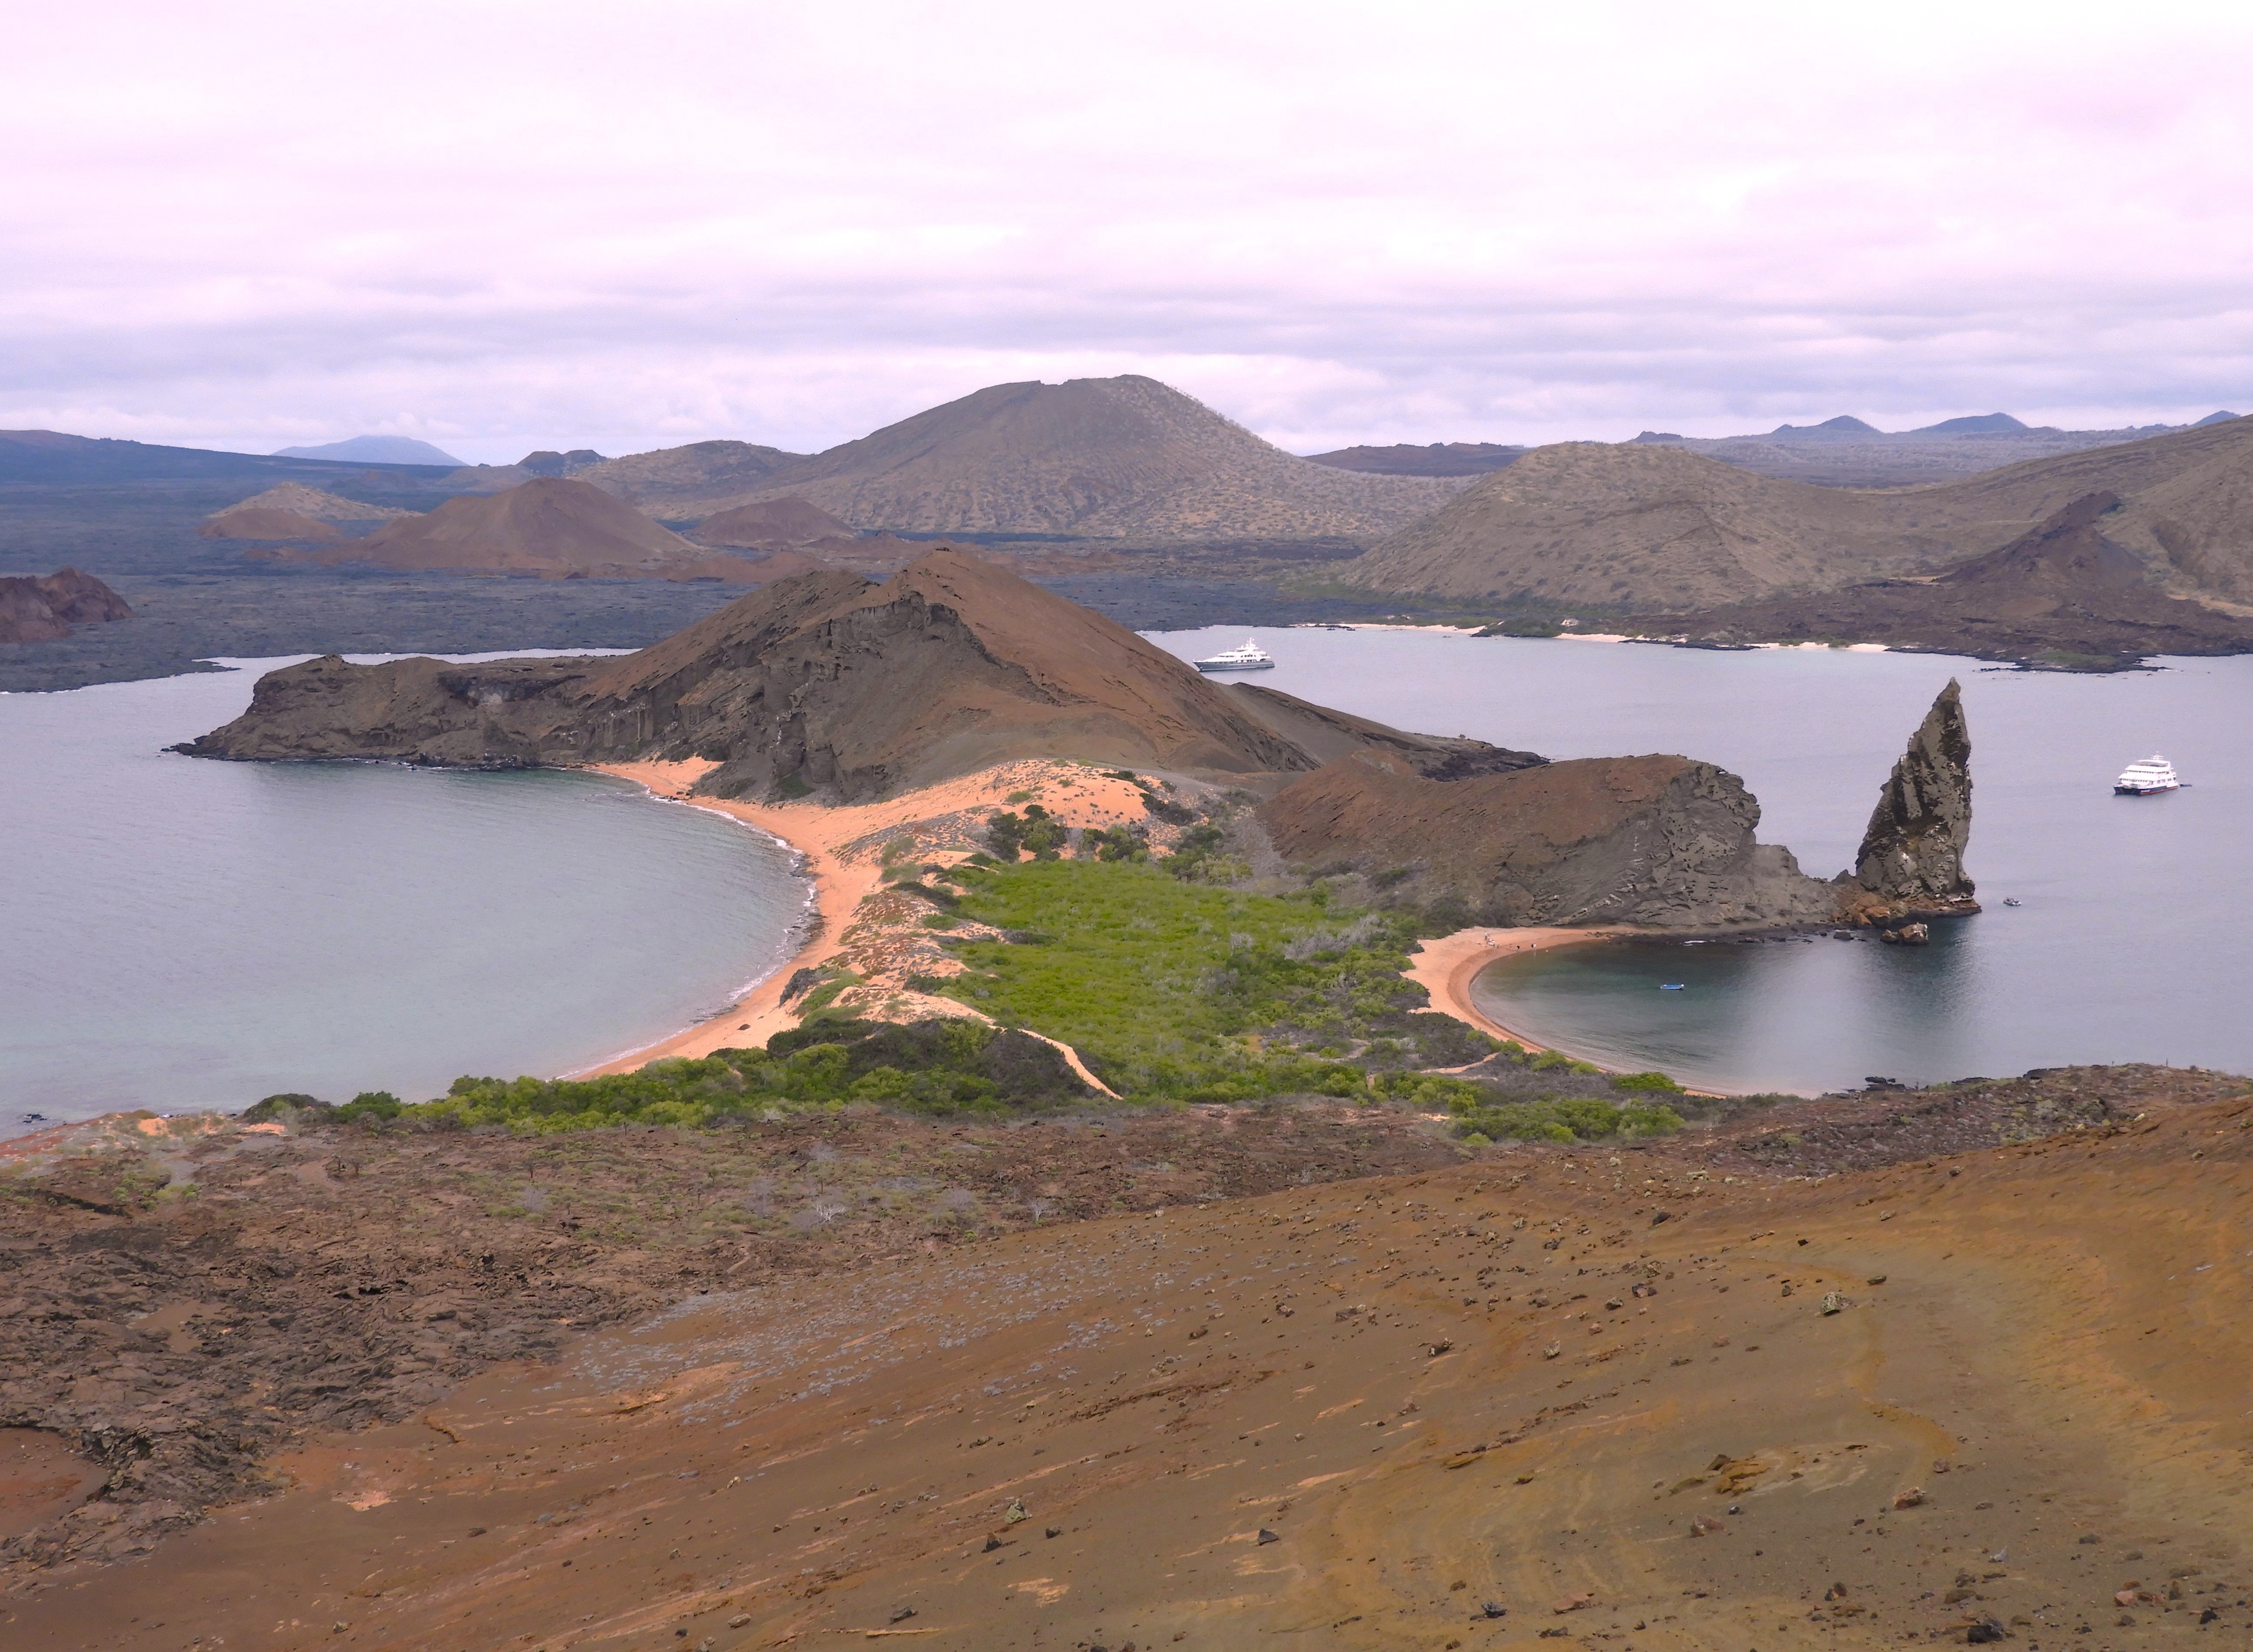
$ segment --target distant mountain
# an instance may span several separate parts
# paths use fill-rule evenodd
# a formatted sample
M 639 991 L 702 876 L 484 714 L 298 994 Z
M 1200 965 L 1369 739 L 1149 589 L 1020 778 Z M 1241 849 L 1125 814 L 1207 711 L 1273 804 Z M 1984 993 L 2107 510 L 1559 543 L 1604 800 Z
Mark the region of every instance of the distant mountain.
M 598 486 L 656 518 L 678 520 L 703 518 L 770 481 L 778 471 L 811 457 L 739 441 L 711 440 L 607 460 L 576 472 L 577 478 Z
M 461 468 L 464 462 L 430 444 L 414 439 L 394 436 L 361 436 L 321 445 L 291 447 L 277 450 L 273 457 L 326 460 L 337 462 L 431 465 Z
M 2196 422 L 2193 428 L 2198 428 L 2231 422 L 2242 416 L 2233 412 L 2224 411 L 2217 411 Z
M 1461 487 L 1458 478 L 1362 475 L 1288 455 L 1177 390 L 1143 376 L 996 385 L 777 471 L 755 490 L 694 502 L 708 512 L 764 498 L 801 497 L 854 527 L 910 533 L 982 533 L 1175 541 L 1375 537 L 1429 512 Z M 602 467 L 585 478 L 608 484 Z
M 1873 426 L 1861 420 L 1849 415 L 1840 415 L 1815 425 L 1802 427 L 1787 423 L 1781 425 L 1769 434 L 1773 436 L 1810 436 L 1827 434 L 1845 436 L 1858 435 L 1873 436 L 1882 434 Z
M 2119 497 L 2105 535 L 2138 557 L 2151 583 L 2173 592 L 2253 603 L 2253 421 L 2243 421 L 2028 461 L 1936 486 L 1881 493 L 1776 481 L 1682 447 L 1566 443 L 1538 450 L 1349 564 L 1347 581 L 1375 589 L 1639 613 L 1699 610 L 1896 575 L 1936 572 L 1999 548 L 2078 498 L 2102 491 Z
M 227 477 L 324 480 L 354 475 L 366 465 L 160 445 L 41 430 L 0 431 L 0 482 L 67 483 L 185 481 Z M 440 474 L 436 469 L 420 467 L 400 474 L 420 478 Z
M 2124 666 L 2154 654 L 2186 656 L 2253 652 L 2253 621 L 2225 606 L 2169 596 L 2160 589 L 2148 558 L 2110 535 L 2149 526 L 2113 492 L 2102 490 L 2075 498 L 2013 540 L 1935 577 L 1859 584 L 1815 594 L 1779 596 L 1704 612 L 1648 617 L 1636 627 L 1645 633 L 1717 643 L 1850 639 L 1993 659 L 2075 660 L 2096 666 Z M 2170 485 L 2201 481 L 2195 470 Z
M 562 452 L 553 450 L 535 450 L 517 462 L 516 468 L 533 477 L 554 477 L 571 476 L 606 462 L 605 457 L 589 448 Z
M 2026 431 L 2030 428 L 2022 422 L 2005 413 L 1998 412 L 1985 415 L 1969 415 L 1952 418 L 1905 433 L 1916 436 L 2008 434 Z
M 1531 450 L 1523 446 L 1457 442 L 1424 445 L 1359 446 L 1308 456 L 1311 462 L 1366 473 L 1426 477 L 1461 477 L 1483 475 L 1503 468 Z
M 427 514 L 404 517 L 366 538 L 289 557 L 330 564 L 353 561 L 408 570 L 449 569 L 490 574 L 527 574 L 550 577 L 717 579 L 757 584 L 769 575 L 745 558 L 711 554 L 596 487 L 578 479 L 541 478 L 496 494 L 456 497 Z

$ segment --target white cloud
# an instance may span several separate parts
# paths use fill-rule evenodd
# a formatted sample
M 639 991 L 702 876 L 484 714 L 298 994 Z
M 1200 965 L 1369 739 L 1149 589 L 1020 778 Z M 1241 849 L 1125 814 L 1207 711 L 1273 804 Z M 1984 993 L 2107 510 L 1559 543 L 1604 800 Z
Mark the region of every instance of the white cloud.
M 559 443 L 622 451 L 715 434 L 816 449 L 995 380 L 1147 371 L 1301 450 L 1360 440 L 1619 438 L 1647 425 L 1710 435 L 1851 411 L 1893 427 L 1997 408 L 2070 425 L 2145 422 L 2253 401 L 2252 33 L 2238 10 L 2194 6 L 2132 17 L 2089 7 L 1426 7 L 848 5 L 791 17 L 738 5 L 566 3 L 115 6 L 16 20 L 0 75 L 0 422 L 257 449 L 377 429 L 421 436 L 479 459 Z

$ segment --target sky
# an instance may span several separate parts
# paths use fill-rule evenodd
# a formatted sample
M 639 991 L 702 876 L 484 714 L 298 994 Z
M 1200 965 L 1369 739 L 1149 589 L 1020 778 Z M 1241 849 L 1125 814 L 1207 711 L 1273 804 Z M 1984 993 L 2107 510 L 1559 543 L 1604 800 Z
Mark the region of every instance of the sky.
M 1369 442 L 1622 440 L 1646 428 L 1715 436 L 1852 413 L 1888 429 L 1991 410 L 2082 429 L 2180 422 L 2253 399 L 2253 7 L 2215 5 L 1248 4 L 622 3 L 102 3 L 38 7 L 16 0 L 0 83 L 0 425 L 255 451 L 370 433 L 415 436 L 478 463 L 553 446 L 624 453 L 718 436 L 814 451 L 993 382 L 1142 373 L 1172 383 L 1294 452 Z

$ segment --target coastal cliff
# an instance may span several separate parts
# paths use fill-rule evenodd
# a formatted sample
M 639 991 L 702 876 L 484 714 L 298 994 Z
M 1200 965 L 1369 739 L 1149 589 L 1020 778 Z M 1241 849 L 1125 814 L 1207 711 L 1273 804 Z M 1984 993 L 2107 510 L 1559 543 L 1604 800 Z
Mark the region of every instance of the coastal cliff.
M 1847 923 L 1882 927 L 1978 910 L 1962 860 L 1971 826 L 1970 740 L 1958 686 L 1952 679 L 1925 717 L 1883 786 L 1853 869 L 1826 883 L 1803 873 L 1789 849 L 1756 841 L 1761 808 L 1736 775 L 1682 756 L 1648 756 L 1489 767 L 1468 775 L 1385 750 L 1372 740 L 1284 786 L 1257 814 L 1285 862 L 1304 868 L 1357 872 L 1390 898 L 1480 924 L 1512 926 L 1630 924 L 1654 928 L 1789 927 Z
M 1789 850 L 1754 840 L 1760 807 L 1738 777 L 1711 764 L 1677 756 L 1580 759 L 1454 780 L 1428 778 L 1394 754 L 1369 749 L 1344 756 L 1284 788 L 1258 814 L 1286 861 L 1306 866 L 1348 865 L 1426 907 L 1461 910 L 1465 921 L 1512 926 L 1622 923 L 1659 927 L 1789 924 L 1827 921 L 1837 903 L 1830 887 L 1802 874 Z

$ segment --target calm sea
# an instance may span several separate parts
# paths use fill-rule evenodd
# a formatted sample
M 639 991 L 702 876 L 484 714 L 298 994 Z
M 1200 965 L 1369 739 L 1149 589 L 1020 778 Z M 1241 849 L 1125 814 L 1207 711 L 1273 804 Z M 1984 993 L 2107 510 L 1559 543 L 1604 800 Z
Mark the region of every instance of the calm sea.
M 25 1112 L 62 1120 L 121 1108 L 235 1108 L 278 1091 L 342 1100 L 366 1088 L 428 1098 L 463 1073 L 561 1073 L 657 1040 L 782 963 L 806 895 L 788 850 L 715 814 L 664 802 L 608 777 L 559 773 L 457 773 L 366 764 L 248 764 L 192 759 L 161 750 L 239 715 L 260 673 L 287 661 L 256 660 L 238 671 L 45 694 L 0 694 L 0 844 L 5 844 L 5 918 L 0 921 L 0 1133 L 20 1133 Z
M 1589 945 L 1491 968 L 1475 989 L 1491 1014 L 1531 1036 L 1615 1066 L 1660 1069 L 1694 1084 L 1728 1091 L 1823 1091 L 1882 1076 L 1918 1083 L 2084 1062 L 2150 1061 L 2253 1071 L 2253 658 L 2170 662 L 2165 669 L 2103 678 L 2001 671 L 1966 659 L 1826 650 L 1720 652 L 1580 642 L 1503 639 L 1429 631 L 1286 630 L 1260 636 L 1279 666 L 1246 680 L 1416 729 L 1467 735 L 1555 756 L 1681 751 L 1741 775 L 1763 805 L 1762 839 L 1794 848 L 1805 871 L 1828 877 L 1849 864 L 1881 783 L 1933 696 L 1952 674 L 1963 681 L 1974 747 L 1975 822 L 1969 861 L 1986 911 L 1937 930 L 1926 950 L 1837 942 L 1684 946 Z M 2161 798 L 2116 798 L 2109 783 L 2130 759 L 2164 752 L 2193 785 Z M 1154 637 L 1184 659 L 1242 642 L 1241 626 Z

